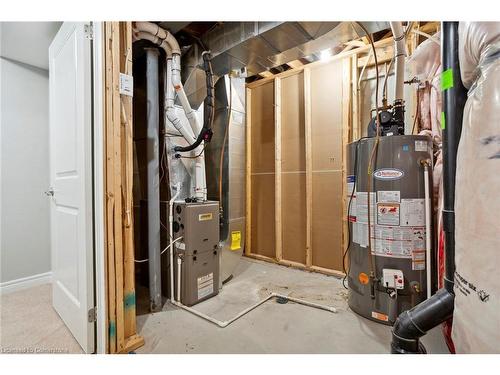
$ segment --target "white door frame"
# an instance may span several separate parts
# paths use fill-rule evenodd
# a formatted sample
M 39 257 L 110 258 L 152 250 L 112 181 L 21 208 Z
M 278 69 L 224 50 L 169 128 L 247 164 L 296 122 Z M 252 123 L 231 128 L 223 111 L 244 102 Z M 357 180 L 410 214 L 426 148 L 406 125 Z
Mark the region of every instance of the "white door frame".
M 95 258 L 95 275 L 96 305 L 97 311 L 96 338 L 97 344 L 96 349 L 96 353 L 104 355 L 107 351 L 107 298 L 106 293 L 107 289 L 106 270 L 105 241 L 105 201 L 104 184 L 105 170 L 104 125 L 105 121 L 104 104 L 104 77 L 104 26 L 104 22 L 93 22 L 93 38 L 92 42 L 93 66 L 93 146 L 94 168 L 94 224 Z

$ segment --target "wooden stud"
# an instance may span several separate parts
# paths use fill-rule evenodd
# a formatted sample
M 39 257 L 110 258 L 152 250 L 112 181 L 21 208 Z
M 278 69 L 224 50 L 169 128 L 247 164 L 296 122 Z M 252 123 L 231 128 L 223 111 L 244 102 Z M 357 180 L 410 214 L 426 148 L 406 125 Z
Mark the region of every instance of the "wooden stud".
M 246 205 L 245 248 L 244 253 L 248 256 L 251 252 L 251 193 L 251 174 L 252 170 L 251 165 L 251 123 L 251 111 L 252 107 L 251 98 L 251 89 L 247 88 L 246 91 L 246 159 Z
M 294 60 L 289 62 L 286 64 L 292 68 L 296 68 L 301 66 L 305 64 L 301 63 L 303 62 L 299 60 Z
M 133 148 L 132 97 L 121 95 L 122 138 L 124 158 L 122 165 L 124 170 L 122 177 L 124 188 L 123 194 L 124 208 L 123 228 L 124 234 L 124 337 L 130 337 L 136 333 L 135 276 L 134 257 L 135 259 L 134 248 L 133 205 Z M 131 22 L 120 22 L 120 71 L 128 75 L 132 75 L 132 27 Z
M 106 181 L 105 185 L 106 191 L 106 232 L 107 244 L 106 248 L 107 254 L 107 272 L 108 280 L 107 284 L 108 312 L 108 349 L 109 353 L 116 353 L 116 296 L 115 271 L 115 260 L 114 249 L 115 245 L 114 228 L 112 224 L 114 221 L 114 204 L 115 200 L 114 187 L 114 146 L 112 101 L 113 93 L 113 84 L 112 79 L 113 71 L 111 46 L 112 36 L 112 30 L 111 23 L 105 22 L 105 29 L 105 97 L 106 123 Z
M 275 75 L 272 72 L 268 71 L 262 71 L 264 72 L 260 72 L 259 75 L 265 78 L 272 77 Z
M 305 157 L 306 179 L 306 264 L 308 267 L 312 266 L 312 188 L 312 136 L 311 113 L 311 74 L 310 67 L 304 70 L 304 108 L 305 144 Z
M 342 207 L 343 217 L 346 217 L 347 207 L 347 202 L 346 198 L 347 194 L 346 185 L 346 163 L 347 161 L 346 148 L 349 136 L 351 111 L 351 97 L 352 93 L 351 84 L 351 76 L 352 70 L 351 65 L 352 61 L 350 57 L 343 60 L 342 71 L 343 76 L 342 99 L 343 106 L 342 111 L 343 122 L 342 133 Z M 343 222 L 342 227 L 342 248 L 345 252 L 348 227 L 346 222 Z
M 245 255 L 252 259 L 258 260 L 281 265 L 305 271 L 321 273 L 329 276 L 333 276 L 339 278 L 344 277 L 344 273 L 340 272 L 341 271 L 332 270 L 325 268 L 314 266 L 309 267 L 301 263 L 297 262 L 290 261 L 284 260 L 279 261 L 274 258 L 269 257 L 264 255 L 250 253 L 250 254 Z
M 122 163 L 121 140 L 122 136 L 121 131 L 121 106 L 119 90 L 120 45 L 119 34 L 119 22 L 112 22 L 112 42 L 111 40 L 113 72 L 112 79 L 113 84 L 112 99 L 113 134 L 114 148 L 113 153 L 114 175 L 114 192 L 115 196 L 114 213 L 115 256 L 116 306 L 116 328 L 117 350 L 119 353 L 124 347 L 125 340 L 124 331 L 124 317 L 123 294 L 123 252 L 122 229 Z
M 124 348 L 120 351 L 120 353 L 125 354 L 127 354 L 131 352 L 144 345 L 144 338 L 139 335 L 135 334 L 126 339 L 126 340 Z
M 351 85 L 352 91 L 351 95 L 352 99 L 352 124 L 351 128 L 352 132 L 349 141 L 353 141 L 358 140 L 361 136 L 360 122 L 359 113 L 359 101 L 358 72 L 358 62 L 357 64 L 358 56 L 353 54 L 351 65 L 352 69 L 351 76 Z
M 378 63 L 379 65 L 385 62 L 389 62 L 393 58 L 394 54 L 394 49 L 393 44 L 382 47 L 376 48 Z M 367 67 L 375 65 L 375 60 L 373 54 L 368 55 L 370 56 L 358 57 L 358 67 L 363 67 L 366 63 Z
M 132 98 L 120 96 L 119 88 L 120 72 L 132 74 L 132 31 L 130 22 L 105 22 L 105 70 L 106 150 L 106 239 L 107 262 L 108 348 L 109 353 L 120 353 L 143 344 L 143 340 L 136 332 L 135 281 L 134 264 L 133 217 L 132 209 L 133 165 Z
M 282 178 L 281 174 L 282 166 L 281 146 L 282 142 L 281 135 L 281 103 L 282 99 L 281 92 L 281 77 L 274 80 L 274 99 L 275 135 L 275 255 L 277 260 L 279 261 L 283 259 L 282 244 Z

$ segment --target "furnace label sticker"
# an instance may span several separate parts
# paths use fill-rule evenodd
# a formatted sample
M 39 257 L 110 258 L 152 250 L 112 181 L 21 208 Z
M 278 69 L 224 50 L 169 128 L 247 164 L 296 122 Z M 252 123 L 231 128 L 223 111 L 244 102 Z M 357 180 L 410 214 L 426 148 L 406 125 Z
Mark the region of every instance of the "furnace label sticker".
M 197 289 L 198 299 L 204 298 L 205 297 L 213 293 L 214 289 L 213 288 L 213 273 L 210 273 L 210 274 L 200 277 L 197 278 Z
M 378 191 L 377 194 L 377 202 L 380 203 L 386 202 L 387 203 L 395 202 L 398 203 L 400 202 L 400 191 Z
M 241 249 L 241 231 L 235 231 L 231 232 L 231 250 L 234 251 Z
M 399 203 L 377 203 L 377 224 L 382 225 L 386 225 L 399 226 L 400 218 L 400 207 Z
M 428 145 L 427 141 L 423 140 L 416 140 L 415 143 L 415 151 L 418 152 L 426 152 L 428 149 Z
M 425 199 L 401 199 L 400 210 L 400 225 L 409 227 L 414 226 L 425 226 Z

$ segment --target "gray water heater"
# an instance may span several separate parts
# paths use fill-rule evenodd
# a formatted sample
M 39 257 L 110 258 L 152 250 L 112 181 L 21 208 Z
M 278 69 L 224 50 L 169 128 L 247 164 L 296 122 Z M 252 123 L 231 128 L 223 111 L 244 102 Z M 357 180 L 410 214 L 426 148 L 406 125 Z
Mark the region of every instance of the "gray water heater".
M 369 319 L 386 324 L 392 325 L 400 313 L 411 308 L 426 298 L 426 272 L 430 272 L 426 267 L 426 224 L 424 176 L 423 160 L 432 160 L 432 141 L 428 136 L 403 135 L 380 137 L 377 150 L 373 157 L 373 163 L 371 177 L 367 174 L 376 138 L 365 138 L 347 145 L 347 193 L 349 228 L 349 244 L 346 263 L 349 293 L 348 304 L 353 311 Z M 432 167 L 429 167 L 430 183 L 430 196 L 432 196 Z M 370 190 L 370 218 L 368 218 L 368 194 Z M 371 178 L 371 188 L 368 183 Z

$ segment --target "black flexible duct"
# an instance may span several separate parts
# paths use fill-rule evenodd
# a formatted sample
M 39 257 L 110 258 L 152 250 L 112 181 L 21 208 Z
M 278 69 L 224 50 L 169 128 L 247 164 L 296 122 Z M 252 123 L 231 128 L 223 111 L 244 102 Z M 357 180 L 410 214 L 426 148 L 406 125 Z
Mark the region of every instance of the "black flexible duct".
M 467 93 L 461 82 L 458 53 L 458 22 L 443 22 L 442 30 L 443 102 L 443 177 L 444 196 L 443 223 L 445 234 L 445 288 L 441 289 L 433 296 L 411 309 L 400 314 L 394 325 L 392 333 L 391 354 L 426 354 L 425 348 L 419 340 L 429 330 L 448 320 L 453 315 L 454 303 L 454 297 L 453 284 L 455 268 L 454 219 L 454 205 L 456 158 L 457 150 L 461 132 L 464 107 Z M 446 83 L 444 75 L 448 75 Z
M 210 52 L 206 51 L 202 53 L 203 65 L 206 76 L 207 96 L 204 102 L 204 124 L 197 138 L 193 144 L 183 147 L 177 145 L 174 149 L 175 152 L 186 152 L 191 151 L 198 147 L 203 141 L 210 142 L 213 133 L 212 130 L 212 126 L 214 118 L 215 104 L 214 94 L 213 73 L 211 62 L 211 56 Z

